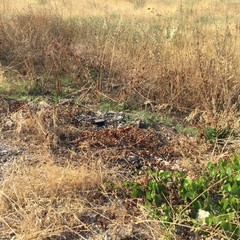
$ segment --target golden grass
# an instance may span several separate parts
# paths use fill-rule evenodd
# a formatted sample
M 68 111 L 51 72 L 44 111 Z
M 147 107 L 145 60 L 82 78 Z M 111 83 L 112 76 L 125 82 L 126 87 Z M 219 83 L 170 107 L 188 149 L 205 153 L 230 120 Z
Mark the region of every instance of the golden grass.
M 14 5 L 10 0 L 7 5 L 16 9 L 24 9 L 22 13 L 17 15 L 17 19 L 2 19 L 2 32 L 3 36 L 2 55 L 7 64 L 16 68 L 21 74 L 26 75 L 31 81 L 31 87 L 38 88 L 48 89 L 54 86 L 57 93 L 61 93 L 61 77 L 73 78 L 79 87 L 93 86 L 92 90 L 103 93 L 98 99 L 105 95 L 119 102 L 124 102 L 137 108 L 145 101 L 154 102 L 154 105 L 168 104 L 178 108 L 193 111 L 197 108 L 208 113 L 208 124 L 214 125 L 219 118 L 218 113 L 223 111 L 224 114 L 233 113 L 238 109 L 239 79 L 240 73 L 238 67 L 240 60 L 240 56 L 237 50 L 240 46 L 239 33 L 239 16 L 236 11 L 238 4 L 219 1 L 181 1 L 171 1 L 159 3 L 155 1 L 84 1 L 80 4 L 76 1 L 46 1 L 46 4 L 41 4 L 37 0 L 31 8 L 26 7 L 27 2 L 18 2 Z M 138 8 L 134 7 L 135 2 L 147 2 Z M 62 37 L 57 37 L 52 29 L 53 27 Z M 153 8 L 149 8 L 148 4 L 153 4 Z M 56 11 L 49 12 L 50 7 Z M 31 26 L 25 23 L 31 21 Z M 115 91 L 113 86 L 118 86 Z M 71 20 L 77 20 L 77 24 Z M 2 9 L 5 13 L 9 11 Z M 167 10 L 162 6 L 167 6 Z M 45 38 L 40 37 L 45 34 Z M 22 7 L 17 5 L 21 3 Z M 35 53 L 32 49 L 36 49 Z
M 106 0 L 108 1 L 100 0 L 85 0 L 80 2 L 76 0 L 71 0 L 67 1 L 63 0 L 35 0 L 31 0 L 25 1 L 19 0 L 15 1 L 11 0 L 3 0 L 0 4 L 0 9 L 3 11 L 26 11 L 30 7 L 41 9 L 49 8 L 53 9 L 60 11 L 63 15 L 68 16 L 76 16 L 99 15 L 104 15 L 114 13 L 114 12 L 126 16 L 130 17 L 137 16 L 146 16 L 148 8 L 154 9 L 160 13 L 167 12 L 172 12 L 176 10 L 177 6 L 175 1 L 164 1 L 160 2 L 155 0 L 145 1 L 138 0 L 134 1 L 118 0 Z
M 101 187 L 102 182 L 105 177 L 104 174 L 89 166 L 83 166 L 75 168 L 70 166 L 62 167 L 54 165 L 48 162 L 46 165 L 38 166 L 26 166 L 16 165 L 11 169 L 12 173 L 5 175 L 4 180 L 1 184 L 0 213 L 0 221 L 5 224 L 1 228 L 1 238 L 5 234 L 13 232 L 18 239 L 42 239 L 45 237 L 55 236 L 67 232 L 74 232 L 74 227 L 76 228 L 85 225 L 80 221 L 80 216 L 85 213 L 88 202 Z
M 64 82 L 74 82 L 76 92 L 80 91 L 81 102 L 85 91 L 94 104 L 104 97 L 118 103 L 128 104 L 131 108 L 142 108 L 145 102 L 149 102 L 153 111 L 160 112 L 163 106 L 170 106 L 169 109 L 184 114 L 185 120 L 205 126 L 210 125 L 217 128 L 230 128 L 239 133 L 240 55 L 240 17 L 239 13 L 240 5 L 238 1 L 180 1 L 174 0 L 164 1 L 150 0 L 146 1 L 88 0 L 81 1 L 73 0 L 40 0 L 36 1 L 4 0 L 0 2 L 0 57 L 2 65 L 0 69 L 0 86 L 6 92 L 19 90 L 19 83 L 26 85 L 27 93 L 36 94 L 49 92 L 58 96 L 65 92 Z M 163 229 L 161 221 L 153 221 L 152 226 L 140 202 L 130 213 L 128 202 L 120 206 L 117 201 L 124 201 L 104 185 L 107 181 L 121 186 L 125 179 L 116 169 L 106 169 L 101 158 L 97 159 L 87 143 L 76 152 L 71 153 L 77 161 L 73 163 L 65 157 L 57 160 L 53 153 L 58 146 L 58 134 L 62 133 L 76 135 L 76 129 L 67 125 L 63 127 L 60 122 L 66 122 L 71 113 L 65 115 L 66 119 L 57 119 L 62 112 L 54 107 L 36 106 L 39 111 L 23 109 L 9 116 L 15 125 L 11 137 L 27 149 L 23 159 L 15 162 L 4 174 L 0 184 L 0 237 L 14 236 L 18 239 L 43 239 L 63 237 L 70 233 L 77 236 L 81 232 L 91 232 L 96 238 L 103 239 L 102 233 L 96 232 L 83 219 L 94 212 L 108 220 L 108 226 L 112 232 L 112 237 L 119 230 L 131 236 L 133 225 L 137 222 L 143 223 L 150 239 L 166 239 L 165 234 L 171 229 Z M 198 162 L 201 167 L 209 154 L 208 144 L 200 144 L 199 139 L 193 139 L 185 136 L 172 142 L 175 152 L 184 157 L 183 166 L 194 171 Z M 236 149 L 235 144 L 232 151 L 225 148 L 214 149 L 211 160 L 216 161 L 227 156 Z M 108 205 L 97 202 L 103 195 Z M 134 215 L 137 211 L 137 220 Z
M 166 15 L 173 13 L 182 8 L 198 9 L 198 13 L 199 12 L 207 13 L 205 12 L 209 10 L 214 10 L 214 13 L 221 15 L 226 12 L 230 11 L 238 14 L 239 2 L 236 0 L 230 2 L 217 0 L 215 1 L 208 0 L 204 1 L 197 1 L 185 0 L 181 1 L 177 0 L 130 0 L 82 0 L 84 1 L 70 0 L 67 1 L 63 0 L 26 0 L 28 1 L 20 0 L 2 0 L 0 3 L 0 9 L 2 12 L 11 11 L 22 11 L 20 12 L 28 11 L 29 8 L 42 9 L 54 9 L 60 12 L 65 16 L 72 16 L 70 17 L 79 16 L 90 16 L 88 15 L 97 16 L 95 15 L 102 16 L 114 13 L 130 18 L 135 17 L 139 17 L 148 18 L 153 16 L 153 14 L 149 14 L 148 8 L 154 12 L 159 14 Z
M 123 183 L 128 179 L 123 171 L 105 164 L 107 159 L 111 159 L 113 154 L 110 149 L 106 148 L 106 154 L 101 154 L 101 149 L 91 148 L 91 142 L 95 140 L 90 135 L 85 144 L 80 140 L 79 147 L 71 149 L 74 158 L 68 159 L 64 152 L 57 153 L 55 148 L 51 148 L 55 143 L 61 152 L 61 143 L 60 135 L 46 141 L 44 132 L 53 135 L 63 133 L 67 134 L 70 118 L 68 111 L 74 107 L 62 107 L 55 109 L 51 106 L 45 107 L 39 110 L 36 102 L 32 107 L 27 107 L 12 114 L 11 118 L 14 124 L 12 131 L 8 131 L 8 140 L 16 139 L 16 144 L 25 150 L 22 157 L 2 167 L 2 179 L 0 183 L 0 238 L 11 236 L 17 239 L 31 240 L 36 239 L 40 240 L 65 238 L 70 240 L 81 236 L 84 239 L 103 239 L 107 234 L 117 239 L 136 235 L 136 239 L 170 239 L 176 237 L 174 231 L 175 225 L 196 231 L 193 226 L 185 225 L 184 221 L 188 216 L 176 216 L 177 220 L 167 227 L 159 220 L 150 219 L 143 203 L 131 198 L 128 192 L 123 192 Z M 200 167 L 199 172 L 209 156 L 209 144 L 200 143 L 198 139 L 180 135 L 171 144 L 175 152 L 183 156 L 182 166 L 188 170 L 189 174 L 196 173 L 196 166 Z M 229 155 L 226 149 L 214 149 L 212 158 L 223 158 Z M 137 181 L 146 182 L 145 176 L 136 176 Z M 109 142 L 109 136 L 102 134 L 101 138 Z M 79 129 L 75 131 L 71 129 L 73 135 L 79 133 Z M 18 125 L 20 114 L 23 121 Z M 59 124 L 53 126 L 54 121 Z M 98 230 L 94 227 L 98 224 Z M 103 130 L 96 133 L 101 134 Z M 51 115 L 54 112 L 56 116 Z M 110 150 L 108 156 L 107 150 Z

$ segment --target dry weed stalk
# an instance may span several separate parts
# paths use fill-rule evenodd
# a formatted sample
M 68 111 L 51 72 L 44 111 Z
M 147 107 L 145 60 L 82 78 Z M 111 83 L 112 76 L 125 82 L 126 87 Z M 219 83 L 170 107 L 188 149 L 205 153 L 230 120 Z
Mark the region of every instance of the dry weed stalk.
M 0 221 L 2 222 L 1 233 L 15 233 L 17 238 L 32 239 L 43 239 L 46 237 L 61 235 L 68 231 L 74 232 L 75 228 L 85 227 L 79 219 L 81 215 L 85 213 L 85 205 L 92 194 L 94 194 L 101 187 L 101 183 L 105 173 L 97 171 L 89 166 L 83 166 L 78 168 L 74 168 L 70 166 L 66 167 L 61 167 L 48 163 L 45 165 L 35 167 L 19 165 L 12 169 L 12 174 L 4 176 L 4 180 L 1 184 L 1 201 Z
M 156 1 L 107 1 L 83 1 L 82 8 L 94 14 L 79 14 L 79 8 L 75 8 L 77 1 L 48 1 L 39 1 L 42 5 L 35 9 L 22 10 L 16 13 L 9 12 L 10 1 L 3 1 L 0 20 L 0 61 L 4 68 L 12 70 L 19 80 L 28 81 L 28 92 L 34 95 L 54 93 L 58 96 L 64 93 L 64 84 L 73 82 L 80 101 L 84 101 L 88 97 L 93 102 L 106 98 L 118 103 L 126 103 L 133 108 L 142 107 L 146 101 L 150 102 L 152 110 L 165 105 L 169 109 L 184 109 L 188 112 L 192 112 L 186 120 L 210 125 L 216 128 L 233 128 L 239 131 L 240 57 L 238 50 L 240 45 L 239 34 L 239 16 L 229 2 L 227 12 L 225 3 L 213 6 L 212 1 L 198 1 L 191 5 L 181 1 L 181 5 L 174 4 L 159 4 L 163 10 L 158 7 Z M 172 228 L 159 230 L 160 221 L 151 221 L 139 209 L 143 208 L 140 204 L 119 206 L 118 199 L 114 191 L 109 193 L 105 183 L 106 179 L 116 183 L 120 174 L 115 169 L 111 172 L 103 163 L 106 158 L 114 156 L 118 142 L 127 142 L 130 148 L 135 150 L 135 144 L 158 151 L 157 139 L 155 135 L 145 135 L 145 131 L 128 129 L 123 135 L 124 129 L 99 131 L 100 137 L 96 132 L 82 131 L 70 126 L 63 126 L 75 112 L 66 110 L 59 105 L 55 108 L 41 108 L 36 111 L 27 108 L 23 108 L 10 116 L 15 124 L 15 132 L 21 143 L 28 147 L 30 153 L 4 173 L 4 177 L 0 184 L 0 231 L 3 237 L 10 235 L 19 239 L 40 239 L 66 237 L 68 232 L 79 236 L 79 232 L 91 232 L 98 235 L 83 218 L 90 212 L 95 212 L 108 222 L 102 224 L 112 230 L 112 235 L 121 230 L 129 235 L 133 234 L 133 224 L 128 222 L 137 220 L 132 214 L 138 212 L 140 219 L 138 223 L 146 226 L 149 239 L 160 239 L 162 231 L 174 235 Z M 209 149 L 209 145 L 181 136 L 177 141 L 172 142 L 171 151 L 185 158 L 185 165 L 196 167 L 195 163 L 203 163 L 206 158 L 215 162 L 232 152 L 227 143 L 224 147 Z M 83 138 L 76 142 L 80 154 L 72 149 L 72 155 L 80 161 L 73 167 L 51 158 L 52 150 L 58 147 L 58 140 L 62 135 L 75 139 L 79 136 Z M 9 81 L 7 73 L 0 71 L 0 81 Z M 179 216 L 178 222 L 172 224 L 184 225 L 185 216 Z M 103 153 L 94 152 L 99 145 L 107 151 Z M 164 9 L 172 9 L 168 15 L 159 15 Z M 231 141 L 235 150 L 239 145 L 239 140 Z M 40 156 L 41 160 L 36 163 L 33 161 Z M 55 11 L 49 11 L 49 7 L 54 6 Z M 24 161 L 30 156 L 31 163 Z M 118 13 L 111 11 L 119 7 Z M 126 180 L 123 175 L 120 182 Z M 88 165 L 82 164 L 88 160 Z M 103 198 L 105 202 L 98 201 Z M 133 212 L 132 206 L 136 207 Z
M 142 18 L 130 19 L 123 15 L 115 15 L 111 14 L 83 17 L 76 20 L 66 19 L 59 13 L 42 12 L 32 10 L 26 13 L 16 15 L 9 19 L 1 18 L 0 27 L 0 34 L 2 41 L 0 48 L 2 64 L 12 66 L 32 81 L 31 88 L 33 93 L 45 92 L 51 89 L 58 94 L 63 92 L 63 79 L 72 79 L 78 88 L 93 88 L 97 92 L 91 91 L 95 99 L 95 93 L 98 92 L 113 99 L 117 102 L 125 102 L 134 107 L 141 107 L 146 100 L 153 102 L 157 105 L 168 104 L 179 109 L 185 109 L 192 111 L 196 108 L 207 113 L 208 117 L 213 119 L 213 125 L 222 112 L 230 113 L 239 111 L 239 98 L 240 88 L 238 79 L 240 75 L 238 68 L 240 57 L 236 50 L 240 42 L 234 23 L 239 20 L 233 11 L 223 15 L 222 8 L 217 9 L 212 17 L 207 17 L 206 13 L 212 12 L 209 6 L 200 3 L 192 6 L 183 5 L 177 11 L 175 16 L 161 16 L 153 10 L 148 12 L 148 19 Z M 232 13 L 233 18 L 228 17 Z

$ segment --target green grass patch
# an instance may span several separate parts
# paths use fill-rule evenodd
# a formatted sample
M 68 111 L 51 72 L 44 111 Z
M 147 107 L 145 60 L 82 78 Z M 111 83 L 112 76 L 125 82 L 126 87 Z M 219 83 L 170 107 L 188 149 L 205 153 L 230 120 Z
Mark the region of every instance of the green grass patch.
M 183 126 L 182 124 L 178 123 L 175 126 L 175 127 L 178 133 L 181 133 L 186 135 L 190 135 L 196 137 L 200 136 L 200 135 L 199 131 L 195 128 L 190 126 Z
M 112 101 L 111 101 L 107 99 L 102 99 L 100 105 L 100 109 L 105 112 L 116 111 L 116 112 L 120 112 L 128 110 L 128 108 L 129 108 L 127 104 L 123 102 L 124 103 L 119 103 Z
M 150 111 L 142 110 L 134 110 L 136 111 L 132 111 L 129 115 L 129 122 L 133 122 L 137 120 L 139 120 L 143 121 L 146 125 L 150 127 L 154 127 L 154 125 L 162 123 L 162 124 L 166 125 L 170 125 L 174 124 L 174 119 L 170 117 L 161 116 L 161 115 Z

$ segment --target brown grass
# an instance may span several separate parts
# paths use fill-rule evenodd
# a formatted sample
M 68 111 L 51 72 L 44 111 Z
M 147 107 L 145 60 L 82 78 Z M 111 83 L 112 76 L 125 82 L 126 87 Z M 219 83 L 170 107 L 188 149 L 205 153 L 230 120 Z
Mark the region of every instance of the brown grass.
M 91 195 L 93 196 L 101 186 L 103 175 L 95 170 L 85 166 L 74 169 L 71 167 L 59 167 L 50 163 L 39 167 L 23 166 L 19 170 L 19 166 L 12 169 L 13 173 L 8 176 L 4 176 L 4 181 L 1 188 L 1 220 L 5 225 L 1 230 L 1 237 L 8 233 L 13 233 L 19 239 L 45 239 L 43 238 L 64 234 L 65 231 L 74 233 L 74 228 L 83 227 L 84 229 L 84 224 L 79 220 L 80 216 L 86 212 L 86 203 Z
M 82 239 L 103 239 L 107 234 L 115 239 L 131 237 L 135 239 L 169 239 L 175 235 L 174 230 L 176 226 L 181 227 L 188 231 L 197 231 L 193 226 L 183 224 L 188 216 L 174 216 L 174 222 L 168 228 L 159 220 L 151 220 L 142 202 L 133 198 L 123 185 L 126 180 L 135 180 L 144 184 L 148 180 L 148 175 L 141 175 L 130 178 L 129 173 L 131 166 L 124 170 L 118 164 L 116 160 L 124 157 L 123 152 L 127 151 L 139 155 L 149 161 L 151 154 L 158 154 L 171 161 L 174 156 L 179 159 L 178 167 L 183 167 L 191 177 L 197 177 L 206 163 L 206 159 L 213 161 L 228 157 L 232 150 L 225 147 L 217 146 L 214 150 L 212 145 L 201 141 L 200 139 L 179 134 L 168 146 L 169 149 L 162 147 L 153 131 L 135 128 L 131 126 L 126 128 L 94 130 L 80 130 L 71 124 L 71 120 L 82 110 L 75 106 L 45 106 L 41 103 L 26 104 L 25 106 L 10 115 L 13 125 L 10 129 L 2 130 L 6 140 L 11 140 L 11 144 L 17 145 L 23 152 L 21 157 L 17 157 L 14 162 L 10 162 L 2 166 L 2 179 L 0 185 L 0 230 L 2 238 L 10 236 L 19 239 L 78 239 L 81 235 Z M 66 145 L 74 142 L 71 146 Z M 216 231 L 215 235 L 221 234 Z
M 105 190 L 103 185 L 103 180 L 109 178 L 103 178 L 104 173 L 96 171 L 96 166 L 92 170 L 85 166 L 73 169 L 72 167 L 60 167 L 50 164 L 44 166 L 36 167 L 22 166 L 18 163 L 17 168 L 12 168 L 13 173 L 4 177 L 5 180 L 1 183 L 0 202 L 0 206 L 1 238 L 12 236 L 18 239 L 77 239 L 81 237 L 84 239 L 101 239 L 107 235 L 120 239 L 124 237 L 131 237 L 135 236 L 135 239 L 164 239 L 165 229 L 155 221 L 152 222 L 147 220 L 147 213 L 145 208 L 141 207 L 141 202 L 137 208 L 133 200 L 124 200 Z
M 52 106 L 44 102 L 37 104 L 33 101 L 7 113 L 7 117 L 13 121 L 13 129 L 2 129 L 1 135 L 25 150 L 22 158 L 18 159 L 3 170 L 3 177 L 0 183 L 0 238 L 31 239 L 73 239 L 81 236 L 86 239 L 103 239 L 107 231 L 115 240 L 135 236 L 135 239 L 169 239 L 176 236 L 171 227 L 167 228 L 159 221 L 150 221 L 142 204 L 130 198 L 129 193 L 122 192 L 122 184 L 126 179 L 125 173 L 105 163 L 121 154 L 114 149 L 121 141 L 132 146 L 131 151 L 136 147 L 134 143 L 146 138 L 145 145 L 160 152 L 155 135 L 145 136 L 144 130 L 128 128 L 127 133 L 122 134 L 123 129 L 107 129 L 97 132 L 77 129 L 69 123 L 84 104 L 89 102 L 94 104 L 106 100 L 127 105 L 131 109 L 139 109 L 146 108 L 146 102 L 158 115 L 165 108 L 185 121 L 196 124 L 200 127 L 207 125 L 217 128 L 231 128 L 235 133 L 239 133 L 240 56 L 238 51 L 240 44 L 239 3 L 235 1 L 138 1 L 91 0 L 81 1 L 65 1 L 61 0 L 37 1 L 22 1 L 3 0 L 0 4 L 0 93 L 6 97 L 33 96 L 62 97 L 73 98 L 79 106 Z M 210 146 L 199 139 L 178 135 L 178 139 L 171 142 L 170 149 L 177 157 L 184 159 L 182 166 L 191 173 L 204 166 L 206 158 L 215 161 L 227 157 L 237 149 L 238 141 L 233 141 L 231 146 Z M 72 149 L 63 148 L 61 140 L 62 136 L 79 140 Z M 94 221 L 100 223 L 96 228 L 88 217 L 93 216 Z M 99 144 L 104 151 L 96 151 Z
M 157 10 L 147 12 L 148 18 L 139 17 L 130 19 L 120 13 L 115 14 L 83 16 L 76 20 L 65 19 L 59 11 L 55 14 L 46 10 L 28 10 L 21 13 L 14 13 L 10 19 L 2 16 L 0 26 L 1 43 L 0 47 L 1 61 L 5 67 L 13 69 L 18 72 L 18 77 L 30 79 L 31 83 L 27 90 L 34 94 L 39 92 L 48 93 L 51 88 L 58 94 L 63 91 L 63 79 L 72 79 L 78 87 L 91 87 L 96 96 L 95 89 L 118 102 L 124 102 L 133 107 L 140 107 L 146 101 L 150 101 L 156 106 L 164 104 L 168 104 L 179 109 L 186 109 L 191 112 L 197 108 L 207 113 L 209 124 L 216 125 L 219 118 L 219 113 L 226 115 L 234 115 L 239 108 L 239 71 L 238 67 L 240 57 L 238 52 L 239 42 L 238 16 L 230 4 L 226 10 L 226 5 L 217 6 L 196 4 L 192 5 L 185 4 L 174 13 L 160 16 Z M 111 6 L 112 2 L 107 3 Z

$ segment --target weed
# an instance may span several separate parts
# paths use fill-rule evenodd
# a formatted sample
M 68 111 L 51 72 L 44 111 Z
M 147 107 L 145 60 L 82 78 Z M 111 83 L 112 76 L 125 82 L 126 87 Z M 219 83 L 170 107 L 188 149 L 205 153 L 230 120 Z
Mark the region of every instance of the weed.
M 205 138 L 206 140 L 212 142 L 210 143 L 214 143 L 216 141 L 223 139 L 225 139 L 230 136 L 231 131 L 228 129 L 218 129 L 211 127 L 206 127 L 205 132 Z
M 144 18 L 126 18 L 115 12 L 104 16 L 96 15 L 81 17 L 72 16 L 68 19 L 62 17 L 59 13 L 35 11 L 31 10 L 21 14 L 15 14 L 9 18 L 1 17 L 0 28 L 1 43 L 0 48 L 1 63 L 5 66 L 10 65 L 22 75 L 26 76 L 31 82 L 36 82 L 39 76 L 42 80 L 41 85 L 43 91 L 51 89 L 59 93 L 63 90 L 62 78 L 73 79 L 78 88 L 93 84 L 97 90 L 113 98 L 118 102 L 126 102 L 130 108 L 135 108 L 141 106 L 143 101 L 147 99 L 157 104 L 168 104 L 174 107 L 186 108 L 192 110 L 196 108 L 203 109 L 210 117 L 218 120 L 217 116 L 223 112 L 230 113 L 239 109 L 238 97 L 239 93 L 239 74 L 238 67 L 239 57 L 236 50 L 240 40 L 233 27 L 236 17 L 221 16 L 221 26 L 217 23 L 219 16 L 217 11 L 214 18 L 202 20 L 206 13 L 202 11 L 198 12 L 198 2 L 190 6 L 182 4 L 182 10 L 168 15 L 155 14 L 148 16 L 148 21 Z M 146 3 L 146 1 L 133 1 L 139 6 Z M 206 49 L 214 49 L 210 52 Z M 211 38 L 207 37 L 211 34 Z
M 159 114 L 149 111 L 144 110 L 144 111 L 137 110 L 130 112 L 128 122 L 136 122 L 136 120 L 140 120 L 144 122 L 147 126 L 153 127 L 157 124 L 161 123 L 165 125 L 169 125 L 173 124 L 173 119 L 169 117 L 164 117 Z
M 0 49 L 1 63 L 5 66 L 9 65 L 22 75 L 29 79 L 30 85 L 34 86 L 37 92 L 41 91 L 45 88 L 48 88 L 48 82 L 52 77 L 56 90 L 60 91 L 60 85 L 58 81 L 59 77 L 63 75 L 66 71 L 69 72 L 73 65 L 77 61 L 74 57 L 70 47 L 77 35 L 77 29 L 76 24 L 70 21 L 64 21 L 59 15 L 40 12 L 35 12 L 33 10 L 25 14 L 17 14 L 8 19 L 1 18 L 0 23 L 0 28 L 1 42 Z
M 240 192 L 240 153 L 238 157 L 234 157 L 228 160 L 219 161 L 217 164 L 209 163 L 206 169 L 203 171 L 202 176 L 194 180 L 192 180 L 183 173 L 167 171 L 153 172 L 150 173 L 150 178 L 145 185 L 135 182 L 127 182 L 126 186 L 131 188 L 133 197 L 144 199 L 146 206 L 149 210 L 152 216 L 166 222 L 173 221 L 177 221 L 177 219 L 190 210 L 190 217 L 194 220 L 197 216 L 199 210 L 204 209 L 210 213 L 206 216 L 206 222 L 209 226 L 213 226 L 224 232 L 235 239 L 240 235 L 240 229 L 238 223 L 239 214 Z
M 2 148 L 2 137 L 18 141 L 21 149 L 24 166 L 18 161 L 1 163 L 0 181 L 0 238 L 35 239 L 61 238 L 72 239 L 68 232 L 82 238 L 106 239 L 108 235 L 97 237 L 96 222 L 109 232 L 114 228 L 121 238 L 154 239 L 179 238 L 183 233 L 183 239 L 191 230 L 202 238 L 221 239 L 239 238 L 239 168 L 240 156 L 220 162 L 239 148 L 239 139 L 233 139 L 231 146 L 222 146 L 219 140 L 227 138 L 232 130 L 239 132 L 240 58 L 238 49 L 240 45 L 238 1 L 207 0 L 203 1 L 193 0 L 180 1 L 172 0 L 129 0 L 123 1 L 85 0 L 80 3 L 76 0 L 44 0 L 30 1 L 20 1 L 2 0 L 0 6 L 0 93 L 2 100 L 0 154 L 6 154 Z M 196 112 L 196 121 L 204 126 L 220 126 L 206 128 L 204 135 L 207 141 L 203 143 L 194 137 L 182 136 L 163 147 L 153 129 L 140 129 L 133 126 L 116 129 L 77 129 L 72 123 L 82 111 L 81 105 L 98 102 L 103 95 L 100 105 L 103 112 L 133 110 L 128 114 L 130 123 L 141 120 L 150 128 L 160 123 L 175 126 L 179 133 L 198 136 L 195 130 L 177 123 L 173 119 L 148 111 L 165 105 L 173 109 L 183 109 L 187 112 Z M 128 175 L 106 166 L 101 162 L 126 161 L 130 169 L 132 154 L 137 155 L 140 147 L 141 162 L 147 162 L 160 152 L 173 161 L 180 156 L 192 166 L 187 168 L 189 175 L 170 171 L 156 171 L 146 174 L 147 180 L 139 182 L 129 179 L 127 188 L 132 190 L 133 197 L 143 201 L 148 211 L 148 216 L 139 202 L 129 197 L 122 185 Z M 53 106 L 45 101 L 40 104 L 25 104 L 19 111 L 16 103 L 7 104 L 9 99 L 41 99 L 46 97 L 59 105 Z M 59 104 L 60 98 L 66 96 L 83 104 Z M 201 174 L 196 166 L 203 166 L 210 155 L 215 164 L 209 163 Z M 5 132 L 5 112 L 9 127 L 16 129 Z M 67 147 L 60 138 L 61 134 L 70 140 Z M 192 168 L 199 174 L 195 179 L 190 178 Z M 142 109 L 145 102 L 151 103 L 149 108 Z M 146 232 L 146 238 L 134 232 Z M 46 164 L 53 157 L 54 164 Z M 111 232 L 110 237 L 119 238 Z M 135 228 L 142 224 L 144 229 Z M 124 237 L 129 228 L 131 233 Z M 49 152 L 45 158 L 43 151 Z
M 67 231 L 73 235 L 75 234 L 74 228 L 79 225 L 79 218 L 87 211 L 84 206 L 88 196 L 87 191 L 93 191 L 100 186 L 101 180 L 101 176 L 88 167 L 84 166 L 77 169 L 70 167 L 59 167 L 50 163 L 40 167 L 24 167 L 20 170 L 16 170 L 14 175 L 5 177 L 5 183 L 1 185 L 0 202 L 0 207 L 1 237 L 14 230 L 14 236 L 26 239 L 41 239 L 45 237 L 52 237 L 63 234 Z M 4 216 L 9 211 L 14 212 L 18 224 L 13 224 L 13 219 Z M 24 185 L 24 189 L 19 187 Z
M 128 109 L 128 105 L 125 103 L 119 103 L 119 104 L 115 102 L 104 99 L 103 99 L 100 104 L 100 109 L 105 112 L 114 111 L 120 112 L 124 111 Z
M 186 127 L 178 123 L 175 125 L 175 127 L 178 133 L 186 134 L 187 135 L 191 135 L 197 137 L 200 135 L 199 131 L 192 127 Z

